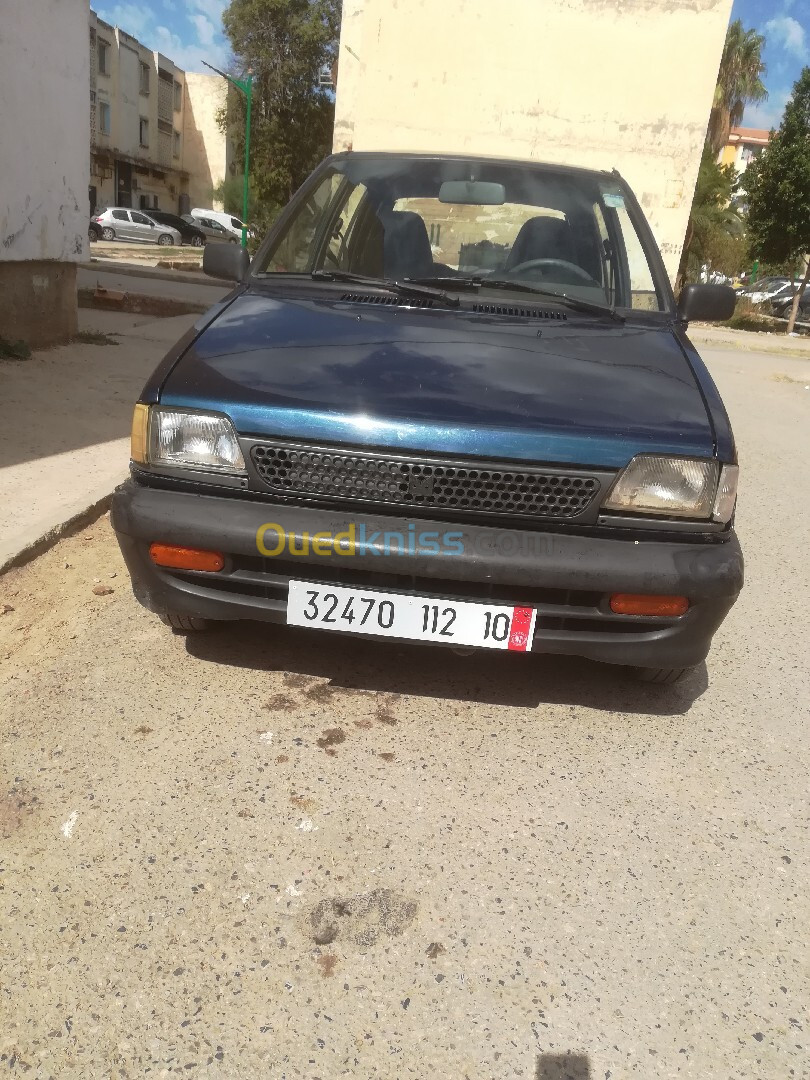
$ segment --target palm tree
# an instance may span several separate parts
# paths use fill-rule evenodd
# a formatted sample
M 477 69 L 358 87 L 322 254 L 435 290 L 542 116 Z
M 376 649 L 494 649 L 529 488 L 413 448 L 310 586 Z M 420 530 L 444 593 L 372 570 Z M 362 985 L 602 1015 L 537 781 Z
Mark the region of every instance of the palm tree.
M 730 129 L 740 124 L 746 104 L 762 102 L 768 95 L 761 78 L 767 71 L 761 55 L 766 39 L 752 29 L 745 31 L 739 18 L 729 25 L 718 74 L 718 78 L 707 133 L 707 140 L 716 157 L 727 143 Z
M 717 164 L 715 155 L 707 143 L 704 147 L 676 282 L 676 293 L 680 291 L 689 279 L 696 280 L 701 266 L 706 256 L 706 247 L 713 231 L 721 231 L 733 236 L 742 234 L 743 222 L 739 213 L 731 204 L 738 178 L 733 166 L 721 166 Z

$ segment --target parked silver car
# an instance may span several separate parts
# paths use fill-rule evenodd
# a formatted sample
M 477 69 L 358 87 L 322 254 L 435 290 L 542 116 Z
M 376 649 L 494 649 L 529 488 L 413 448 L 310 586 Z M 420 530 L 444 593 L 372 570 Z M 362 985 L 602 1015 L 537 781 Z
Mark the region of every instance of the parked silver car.
M 183 215 L 183 220 L 203 231 L 208 242 L 214 241 L 236 243 L 240 242 L 235 234 L 228 230 L 219 222 L 212 218 L 195 216 L 190 215 Z
M 125 240 L 159 244 L 163 246 L 180 246 L 182 242 L 181 234 L 174 228 L 156 221 L 143 212 L 126 208 L 113 207 L 101 210 L 90 219 L 90 236 L 93 240 L 93 233 L 104 240 Z

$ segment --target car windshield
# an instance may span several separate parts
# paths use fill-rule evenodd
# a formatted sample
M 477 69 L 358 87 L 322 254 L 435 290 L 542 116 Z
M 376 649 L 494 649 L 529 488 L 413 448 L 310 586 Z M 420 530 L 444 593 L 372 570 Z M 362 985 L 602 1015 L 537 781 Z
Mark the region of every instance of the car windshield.
M 666 293 L 651 268 L 649 253 L 637 229 L 625 187 L 612 175 L 538 165 L 455 158 L 436 159 L 388 155 L 350 155 L 332 163 L 300 198 L 269 250 L 260 256 L 253 272 L 264 276 L 277 274 L 350 273 L 376 279 L 432 283 L 452 291 L 454 279 L 491 288 L 557 293 L 598 304 L 652 311 L 666 310 Z

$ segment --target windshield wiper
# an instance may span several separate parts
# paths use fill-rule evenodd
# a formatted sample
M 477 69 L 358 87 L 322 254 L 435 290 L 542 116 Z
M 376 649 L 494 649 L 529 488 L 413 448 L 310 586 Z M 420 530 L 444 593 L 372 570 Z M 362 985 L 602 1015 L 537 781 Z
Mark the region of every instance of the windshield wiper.
M 457 289 L 465 289 L 487 287 L 528 293 L 552 299 L 574 310 L 595 314 L 606 315 L 621 323 L 625 323 L 625 318 L 612 307 L 592 302 L 565 294 L 531 285 L 524 282 L 498 278 L 463 276 L 456 277 L 444 276 L 430 279 L 406 279 L 418 283 L 430 280 Z
M 453 297 L 441 289 L 428 287 L 409 280 L 403 281 L 365 276 L 339 270 L 318 269 L 312 271 L 310 276 L 315 280 L 336 281 L 387 289 L 401 296 L 406 297 L 435 299 L 440 301 L 448 307 L 456 308 L 460 306 L 460 302 L 457 297 Z

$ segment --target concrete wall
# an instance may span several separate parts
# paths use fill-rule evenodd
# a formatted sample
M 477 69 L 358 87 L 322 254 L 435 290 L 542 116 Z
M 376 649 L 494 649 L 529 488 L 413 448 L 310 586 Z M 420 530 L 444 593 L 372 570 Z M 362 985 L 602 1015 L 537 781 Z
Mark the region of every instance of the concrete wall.
M 189 173 L 189 193 L 192 207 L 222 209 L 222 203 L 212 199 L 212 190 L 218 186 L 227 175 L 230 163 L 230 150 L 229 141 L 217 122 L 217 114 L 226 105 L 228 89 L 226 81 L 217 75 L 187 73 L 185 79 L 185 114 L 183 166 Z
M 62 340 L 76 331 L 75 263 L 82 259 L 87 242 L 89 161 L 89 101 L 88 0 L 39 0 L 35 3 L 3 3 L 0 21 L 0 266 L 0 336 L 25 339 L 33 345 Z
M 426 150 L 467 152 L 619 170 L 633 187 L 653 228 L 671 277 L 676 275 L 732 0 L 498 0 L 344 0 L 336 107 L 334 150 Z

